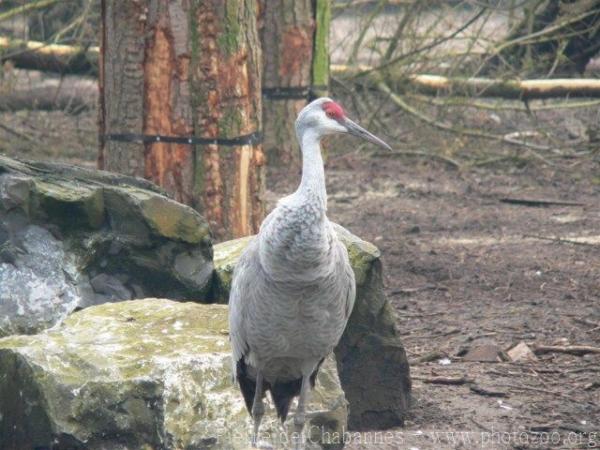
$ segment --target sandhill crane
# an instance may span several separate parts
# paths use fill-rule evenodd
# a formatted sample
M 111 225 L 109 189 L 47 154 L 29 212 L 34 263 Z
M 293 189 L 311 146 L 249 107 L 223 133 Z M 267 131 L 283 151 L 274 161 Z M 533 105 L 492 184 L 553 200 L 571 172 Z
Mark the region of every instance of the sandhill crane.
M 299 113 L 295 126 L 303 157 L 302 177 L 298 189 L 292 194 L 280 200 L 277 206 L 264 220 L 257 235 L 246 248 L 235 267 L 229 301 L 229 316 L 234 376 L 240 386 L 246 406 L 254 421 L 253 445 L 256 445 L 260 423 L 264 413 L 263 399 L 266 391 L 270 391 L 279 418 L 284 423 L 293 397 L 299 396 L 294 422 L 296 436 L 302 436 L 306 415 L 306 405 L 320 365 L 337 344 L 344 330 L 355 301 L 355 281 L 346 248 L 338 239 L 326 215 L 327 203 L 324 169 L 320 146 L 322 136 L 339 133 L 349 133 L 391 150 L 387 144 L 347 118 L 341 106 L 329 98 L 319 98 L 308 105 Z

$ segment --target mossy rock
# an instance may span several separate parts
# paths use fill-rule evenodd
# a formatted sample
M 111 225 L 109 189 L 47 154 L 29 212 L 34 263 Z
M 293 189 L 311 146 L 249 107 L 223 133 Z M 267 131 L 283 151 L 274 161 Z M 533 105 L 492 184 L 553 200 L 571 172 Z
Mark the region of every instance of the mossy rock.
M 248 448 L 252 425 L 238 388 L 232 384 L 227 312 L 227 306 L 177 302 L 155 298 L 94 306 L 73 314 L 59 327 L 33 336 L 14 336 L 0 339 L 0 441 L 3 449 L 45 448 L 62 449 L 82 448 L 91 449 L 189 449 L 202 448 L 235 450 Z M 308 411 L 317 411 L 308 429 L 317 441 L 322 432 L 341 433 L 346 425 L 347 410 L 343 392 L 340 387 L 334 358 L 329 358 L 320 372 Z M 261 429 L 263 438 L 285 439 L 275 418 L 274 408 L 270 404 Z
M 104 221 L 104 205 L 102 189 L 97 186 L 89 187 L 73 181 L 43 181 L 38 179 L 34 181 L 33 193 L 36 203 L 35 205 L 38 209 L 37 214 L 44 214 L 41 218 L 68 228 L 82 227 L 87 228 L 99 228 Z
M 158 188 L 148 181 L 116 174 L 66 165 L 23 161 L 0 156 L 0 336 L 21 333 L 34 333 L 58 323 L 75 310 L 102 303 L 154 296 L 182 299 L 208 298 L 212 288 L 213 275 L 211 235 L 207 223 L 198 212 L 169 198 Z
M 333 224 L 338 237 L 346 246 L 355 275 L 357 287 L 357 295 L 355 305 L 346 329 L 335 352 L 342 384 L 350 406 L 349 425 L 350 429 L 383 429 L 402 424 L 410 403 L 411 382 L 407 357 L 396 328 L 393 308 L 384 294 L 380 253 L 376 246 L 357 237 L 341 226 Z M 220 243 L 214 246 L 214 262 L 217 278 L 215 299 L 222 303 L 227 303 L 232 275 L 237 261 L 245 248 L 253 237 L 249 237 Z

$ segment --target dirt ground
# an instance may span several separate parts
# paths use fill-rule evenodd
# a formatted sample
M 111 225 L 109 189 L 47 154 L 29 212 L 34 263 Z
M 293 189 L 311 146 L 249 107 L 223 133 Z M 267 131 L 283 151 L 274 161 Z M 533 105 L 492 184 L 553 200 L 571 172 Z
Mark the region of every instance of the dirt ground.
M 388 447 L 360 444 L 378 437 L 373 433 L 362 434 L 350 448 L 590 448 L 600 446 L 600 354 L 575 355 L 555 353 L 539 355 L 536 362 L 466 362 L 460 357 L 466 350 L 490 343 L 504 350 L 524 340 L 528 345 L 581 345 L 600 346 L 600 214 L 598 208 L 598 187 L 583 182 L 575 184 L 567 173 L 528 167 L 511 173 L 490 170 L 462 173 L 440 165 L 393 159 L 367 159 L 352 155 L 330 164 L 328 175 L 330 195 L 329 216 L 362 237 L 376 243 L 382 251 L 387 292 L 396 309 L 398 327 L 409 356 L 414 384 L 414 402 L 405 429 L 379 437 Z M 501 197 L 558 199 L 580 202 L 586 206 L 533 207 L 500 202 Z M 459 380 L 459 385 L 426 383 L 436 377 Z M 574 242 L 546 240 L 557 237 Z
M 400 152 L 394 156 L 380 155 L 348 138 L 336 138 L 326 144 L 331 149 L 326 169 L 329 197 L 329 217 L 363 238 L 373 242 L 382 250 L 387 294 L 395 307 L 398 327 L 411 362 L 414 401 L 404 429 L 347 435 L 349 449 L 460 449 L 600 448 L 600 353 L 575 354 L 551 352 L 538 354 L 534 362 L 472 362 L 468 350 L 507 350 L 522 341 L 532 348 L 542 345 L 600 347 L 600 179 L 599 144 L 592 135 L 597 124 L 597 108 L 581 117 L 551 109 L 524 122 L 513 113 L 488 113 L 465 111 L 451 115 L 452 120 L 481 129 L 494 127 L 503 132 L 531 127 L 557 135 L 588 126 L 588 134 L 571 131 L 572 145 L 563 145 L 561 152 L 541 152 L 445 134 L 403 117 L 386 102 L 379 123 L 346 98 L 351 115 L 386 138 Z M 88 111 L 74 117 L 57 112 L 4 113 L 0 117 L 0 152 L 15 156 L 58 160 L 93 166 L 96 153 L 95 111 Z M 298 178 L 284 169 L 271 169 L 268 178 L 268 199 L 270 204 L 295 188 Z M 572 204 L 528 205 L 502 202 L 502 198 L 564 201 Z M 411 153 L 416 151 L 436 155 L 432 157 Z

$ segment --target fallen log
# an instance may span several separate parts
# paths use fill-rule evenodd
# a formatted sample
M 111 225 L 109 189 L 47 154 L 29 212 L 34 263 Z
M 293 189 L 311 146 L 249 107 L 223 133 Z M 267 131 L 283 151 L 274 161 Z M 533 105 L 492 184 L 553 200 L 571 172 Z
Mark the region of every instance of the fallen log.
M 600 354 L 600 347 L 596 347 L 583 345 L 561 346 L 543 345 L 538 345 L 534 347 L 534 351 L 536 354 L 555 353 L 563 353 L 570 354 L 578 356 L 584 355 L 590 353 Z
M 391 71 L 385 74 L 385 79 L 395 85 L 396 89 L 414 91 L 428 95 L 445 95 L 473 97 L 496 97 L 517 100 L 530 100 L 571 97 L 583 97 L 600 98 L 600 79 L 542 79 L 520 80 L 503 80 L 474 77 L 470 78 L 448 77 L 436 75 L 422 74 L 404 75 Z M 384 76 L 374 68 L 366 66 L 351 67 L 343 65 L 332 65 L 331 70 L 332 76 L 351 78 L 356 82 L 375 85 L 383 80 Z
M 95 106 L 98 98 L 98 86 L 96 80 L 90 79 L 81 80 L 69 77 L 61 80 L 57 79 L 48 80 L 30 87 L 0 93 L 0 111 L 37 110 L 61 110 L 76 113 Z
M 9 60 L 18 68 L 60 73 L 83 74 L 97 76 L 97 68 L 99 48 L 94 46 L 86 48 L 77 46 L 61 45 L 35 41 L 30 41 L 0 37 L 0 63 Z

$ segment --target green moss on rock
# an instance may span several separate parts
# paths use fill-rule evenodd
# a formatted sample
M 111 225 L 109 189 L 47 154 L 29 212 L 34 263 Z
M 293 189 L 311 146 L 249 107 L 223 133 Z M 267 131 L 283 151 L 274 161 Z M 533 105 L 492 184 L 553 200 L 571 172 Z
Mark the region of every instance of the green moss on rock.
M 76 182 L 52 182 L 36 180 L 34 184 L 34 194 L 41 209 L 50 221 L 69 228 L 83 227 L 96 228 L 100 227 L 104 220 L 104 205 L 102 191 L 99 187 L 91 188 Z
M 177 302 L 155 299 L 144 299 L 90 307 L 67 318 L 60 327 L 32 336 L 17 336 L 0 339 L 0 439 L 6 449 L 50 447 L 53 442 L 60 448 L 118 448 L 127 449 L 152 448 L 205 448 L 207 442 L 212 442 L 211 449 L 248 449 L 251 421 L 246 411 L 238 387 L 231 385 L 227 306 Z M 324 410 L 313 419 L 328 426 L 325 431 L 341 431 L 345 425 L 347 412 L 334 361 L 331 357 L 321 372 L 310 410 Z M 279 428 L 271 407 L 262 430 L 275 435 Z

